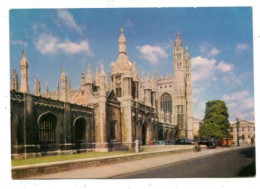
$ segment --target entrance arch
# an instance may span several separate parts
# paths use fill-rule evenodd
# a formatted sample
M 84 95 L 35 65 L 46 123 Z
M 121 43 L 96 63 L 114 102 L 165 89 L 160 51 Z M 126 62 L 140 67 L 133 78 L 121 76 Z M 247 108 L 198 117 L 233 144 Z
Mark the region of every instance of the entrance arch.
M 87 124 L 86 120 L 82 117 L 81 117 L 77 119 L 76 118 L 74 125 L 74 131 L 75 143 L 76 149 L 80 149 L 81 147 L 81 143 L 85 142 L 86 140 L 86 124 Z
M 41 146 L 41 150 L 43 151 L 47 151 L 48 149 L 48 145 L 51 144 L 55 144 L 56 142 L 56 131 L 57 117 L 53 114 L 50 112 L 49 112 L 42 114 L 38 119 L 38 139 L 39 143 Z

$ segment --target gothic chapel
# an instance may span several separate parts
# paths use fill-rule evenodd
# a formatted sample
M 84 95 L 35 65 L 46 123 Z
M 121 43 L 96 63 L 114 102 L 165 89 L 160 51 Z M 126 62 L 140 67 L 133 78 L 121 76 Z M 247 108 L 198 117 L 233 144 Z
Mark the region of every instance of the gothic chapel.
M 182 42 L 179 32 L 177 32 L 173 52 L 174 58 L 173 63 L 174 65 L 173 76 L 167 75 L 159 77 L 156 66 L 154 74 L 147 74 L 143 79 L 141 75 L 141 68 L 137 69 L 136 63 L 130 61 L 127 55 L 126 44 L 127 44 L 123 28 L 121 28 L 118 43 L 118 56 L 116 61 L 111 66 L 111 72 L 105 73 L 102 65 L 100 69 L 96 68 L 93 75 L 89 64 L 86 75 L 82 72 L 79 79 L 81 84 L 79 88 L 72 88 L 71 81 L 67 76 L 65 68 L 62 68 L 62 72 L 55 91 L 50 91 L 47 82 L 43 93 L 41 89 L 40 78 L 37 74 L 34 84 L 34 93 L 29 92 L 29 83 L 28 79 L 29 69 L 29 63 L 25 51 L 22 52 L 22 58 L 20 64 L 20 84 L 16 70 L 13 71 L 11 82 L 11 133 L 12 159 L 24 158 L 40 156 L 52 154 L 66 154 L 90 151 L 128 150 L 133 148 L 135 139 L 142 141 L 143 146 L 153 140 L 174 140 L 178 138 L 193 138 L 192 131 L 192 121 L 193 113 L 191 67 L 190 56 L 188 52 L 188 48 L 183 49 Z

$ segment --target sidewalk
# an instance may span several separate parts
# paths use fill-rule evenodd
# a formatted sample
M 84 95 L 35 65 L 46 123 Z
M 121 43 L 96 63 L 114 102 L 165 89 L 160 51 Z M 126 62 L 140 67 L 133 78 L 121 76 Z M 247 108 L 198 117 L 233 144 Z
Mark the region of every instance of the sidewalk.
M 175 146 L 145 146 L 143 152 L 124 155 L 119 155 L 108 157 L 91 158 L 78 160 L 67 161 L 50 163 L 46 164 L 42 164 L 12 167 L 13 178 L 24 178 L 26 177 L 35 179 L 40 178 L 108 178 L 117 176 L 128 173 L 168 164 L 181 161 L 221 152 L 229 150 L 236 149 L 236 147 L 228 148 L 221 148 L 210 150 L 204 148 L 201 152 L 197 153 L 192 151 L 193 146 L 173 145 Z M 33 175 L 33 177 L 29 177 Z
M 54 179 L 61 178 L 65 179 L 68 178 L 115 178 L 125 174 L 134 172 L 148 169 L 165 165 L 179 162 L 201 157 L 203 156 L 207 156 L 227 151 L 239 149 L 236 147 L 231 148 L 226 148 L 208 149 L 204 149 L 200 152 L 196 153 L 192 151 L 176 154 L 171 154 L 169 155 L 143 159 L 125 162 L 118 163 L 109 165 L 105 165 L 97 167 L 90 167 L 79 169 L 57 173 L 43 175 L 31 177 L 28 179 L 41 179 L 56 178 Z M 242 147 L 238 147 L 241 149 Z

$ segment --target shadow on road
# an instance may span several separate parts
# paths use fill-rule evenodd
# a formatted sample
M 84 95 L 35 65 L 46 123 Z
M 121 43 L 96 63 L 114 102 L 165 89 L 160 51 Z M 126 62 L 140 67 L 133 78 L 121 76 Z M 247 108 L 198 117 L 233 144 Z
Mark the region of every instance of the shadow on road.
M 251 150 L 245 150 L 247 149 L 240 151 L 241 156 L 242 155 L 244 155 L 245 158 L 252 158 L 253 160 L 254 161 L 249 164 L 249 165 L 242 167 L 236 176 L 241 177 L 254 177 L 256 174 L 256 169 L 255 148 L 251 148 Z

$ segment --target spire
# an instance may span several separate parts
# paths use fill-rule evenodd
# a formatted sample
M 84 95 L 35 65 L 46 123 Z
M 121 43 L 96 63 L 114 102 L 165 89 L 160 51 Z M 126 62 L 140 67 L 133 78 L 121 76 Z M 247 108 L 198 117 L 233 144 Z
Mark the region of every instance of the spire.
M 26 56 L 26 52 L 24 49 L 22 52 L 22 57 L 20 65 L 28 66 L 29 63 L 28 60 Z
M 176 34 L 176 39 L 174 45 L 175 47 L 179 47 L 178 49 L 179 51 L 181 46 L 182 48 L 182 41 L 181 40 L 179 31 L 177 31 Z
M 29 91 L 29 86 L 28 71 L 29 63 L 26 56 L 26 52 L 24 49 L 22 52 L 22 57 L 20 62 L 21 74 L 21 92 L 28 93 Z
M 104 91 L 106 90 L 105 87 L 105 74 L 104 69 L 102 64 L 101 66 L 101 70 L 99 75 L 100 89 L 100 94 L 99 92 L 100 96 L 101 97 L 105 97 L 106 92 Z
M 95 72 L 95 85 L 98 86 L 99 86 L 99 78 L 98 67 L 96 67 Z
M 105 74 L 103 65 L 101 65 L 100 77 L 105 77 Z
M 147 71 L 146 75 L 144 87 L 144 89 L 151 89 L 151 80 L 150 80 L 148 72 Z
M 12 80 L 11 90 L 16 90 L 17 92 L 19 87 L 18 86 L 19 81 L 18 83 L 18 77 L 17 73 L 15 69 L 13 69 Z
M 64 67 L 62 68 L 61 81 L 61 96 L 60 100 L 65 101 L 67 101 L 67 89 L 68 85 L 67 87 L 68 82 L 66 72 Z
M 34 88 L 34 94 L 36 95 L 40 95 L 41 91 L 40 87 L 40 83 L 38 75 L 36 75 L 35 83 Z
M 48 97 L 49 95 L 49 90 L 48 81 L 46 81 L 45 92 L 45 96 Z
M 81 86 L 83 86 L 85 82 L 85 79 L 84 72 L 81 72 Z
M 88 66 L 88 67 L 86 79 L 86 83 L 88 83 L 93 84 L 93 80 L 92 76 L 91 67 L 89 63 Z
M 185 51 L 184 55 L 189 57 L 188 47 L 186 45 L 185 50 Z
M 120 30 L 120 35 L 118 41 L 119 49 L 119 53 L 123 53 L 126 54 L 126 36 L 125 38 L 123 31 L 124 33 L 124 30 L 122 26 Z

